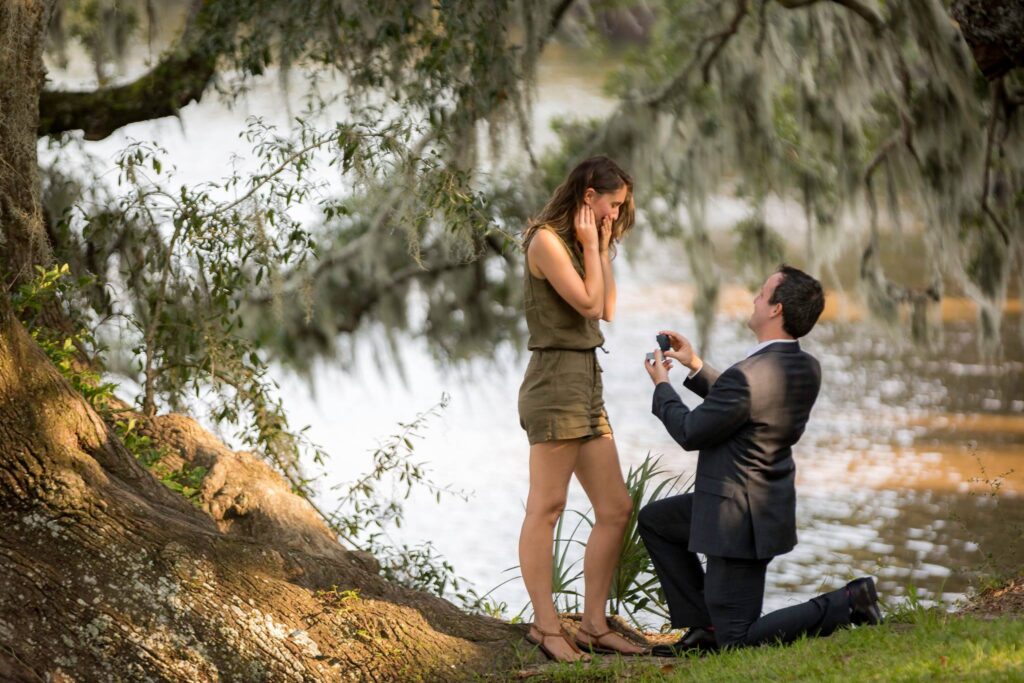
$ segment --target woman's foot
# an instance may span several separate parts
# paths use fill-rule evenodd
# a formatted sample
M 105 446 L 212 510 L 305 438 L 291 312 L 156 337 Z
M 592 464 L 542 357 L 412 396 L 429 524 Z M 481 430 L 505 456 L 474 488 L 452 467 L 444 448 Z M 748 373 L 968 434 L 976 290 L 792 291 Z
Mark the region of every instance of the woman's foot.
M 564 629 L 560 625 L 554 630 L 541 629 L 537 624 L 531 624 L 527 637 L 528 641 L 538 646 L 549 659 L 560 662 L 590 661 L 590 656 L 581 651 L 572 640 Z
M 638 645 L 621 635 L 609 629 L 606 623 L 598 628 L 584 623 L 579 627 L 575 642 L 584 649 L 596 654 L 605 654 L 638 655 L 647 653 L 648 649 Z

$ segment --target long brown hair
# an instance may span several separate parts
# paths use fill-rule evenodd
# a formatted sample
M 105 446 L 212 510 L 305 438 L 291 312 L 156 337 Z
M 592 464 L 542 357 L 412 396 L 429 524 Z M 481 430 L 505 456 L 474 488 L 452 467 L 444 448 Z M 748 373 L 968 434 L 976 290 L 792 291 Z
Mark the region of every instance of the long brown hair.
M 523 247 L 525 251 L 537 231 L 544 226 L 551 226 L 569 246 L 576 243 L 574 220 L 577 211 L 582 204 L 585 192 L 589 187 L 602 194 L 616 192 L 625 185 L 627 189 L 626 199 L 621 206 L 618 217 L 612 226 L 610 249 L 614 257 L 615 246 L 633 226 L 635 217 L 632 178 L 607 156 L 601 155 L 589 158 L 578 164 L 558 187 L 540 213 L 531 218 L 523 234 Z

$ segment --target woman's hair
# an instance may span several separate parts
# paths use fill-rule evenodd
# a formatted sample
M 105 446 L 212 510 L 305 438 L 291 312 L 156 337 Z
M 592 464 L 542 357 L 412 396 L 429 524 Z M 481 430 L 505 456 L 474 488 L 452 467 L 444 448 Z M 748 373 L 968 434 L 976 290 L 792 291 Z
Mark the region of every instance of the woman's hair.
M 612 226 L 611 253 L 615 254 L 615 246 L 634 225 L 633 179 L 607 156 L 602 155 L 589 158 L 578 164 L 558 187 L 540 213 L 531 218 L 523 234 L 523 249 L 528 249 L 530 242 L 540 228 L 551 225 L 568 245 L 575 244 L 574 219 L 577 211 L 582 204 L 585 192 L 589 187 L 602 194 L 616 192 L 625 185 L 627 189 L 626 197 L 620 208 L 618 217 Z

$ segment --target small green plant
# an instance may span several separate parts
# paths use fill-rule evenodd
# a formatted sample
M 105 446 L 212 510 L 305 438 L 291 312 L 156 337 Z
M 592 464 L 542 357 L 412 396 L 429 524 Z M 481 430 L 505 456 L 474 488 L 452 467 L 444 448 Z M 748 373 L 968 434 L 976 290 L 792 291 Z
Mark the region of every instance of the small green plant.
M 562 612 L 580 612 L 580 602 L 584 595 L 575 588 L 583 578 L 582 569 L 577 569 L 581 561 L 581 557 L 574 560 L 569 556 L 573 546 L 585 547 L 585 543 L 575 537 L 584 522 L 589 522 L 586 516 L 576 511 L 564 511 L 558 520 L 554 533 L 552 587 L 556 609 Z M 563 534 L 563 530 L 567 514 L 574 514 L 578 518 L 572 532 L 567 537 Z
M 35 265 L 37 276 L 21 285 L 11 298 L 13 310 L 31 336 L 71 385 L 94 407 L 103 406 L 113 394 L 116 384 L 102 382 L 99 374 L 92 369 L 96 358 L 89 358 L 89 353 L 94 352 L 98 358 L 98 344 L 90 331 L 83 326 L 69 334 L 53 328 L 45 323 L 47 309 L 62 307 L 78 288 L 88 286 L 93 280 L 87 277 L 78 278 L 74 283 L 69 281 L 70 269 L 68 264 L 61 264 L 48 269 Z
M 315 597 L 340 612 L 344 612 L 361 600 L 358 590 L 349 589 L 339 591 L 337 585 L 332 585 L 331 589 L 327 590 L 319 590 L 314 593 Z
M 973 587 L 976 592 L 981 592 L 987 586 L 1000 584 L 1018 571 L 1021 564 L 1020 547 L 1024 537 L 1024 525 L 1019 521 L 1008 521 L 1008 535 L 1010 540 L 1001 544 L 998 550 L 994 549 L 978 535 L 978 529 L 970 526 L 963 516 L 954 511 L 950 511 L 949 515 L 971 539 L 982 554 L 981 562 L 973 570 Z M 978 452 L 977 443 L 972 440 L 967 443 L 967 449 L 977 464 L 979 474 L 968 479 L 968 484 L 984 486 L 984 490 L 980 492 L 969 490 L 968 495 L 974 497 L 980 497 L 995 508 L 988 517 L 995 518 L 1001 499 L 1000 495 L 1005 479 L 1016 470 L 1010 469 L 995 476 L 989 473 Z
M 197 506 L 201 503 L 199 499 L 201 483 L 207 472 L 207 468 L 200 466 L 191 466 L 187 463 L 176 469 L 169 466 L 166 460 L 168 453 L 166 448 L 155 445 L 149 437 L 139 432 L 136 418 L 130 418 L 126 420 L 118 419 L 113 421 L 113 428 L 128 450 L 167 487 L 183 496 Z
M 155 446 L 149 437 L 140 433 L 135 418 L 119 419 L 120 411 L 112 406 L 116 383 L 102 382 L 101 374 L 95 369 L 103 366 L 96 339 L 85 326 L 69 335 L 44 324 L 44 313 L 50 306 L 61 306 L 73 297 L 77 289 L 91 284 L 92 278 L 82 277 L 71 283 L 69 264 L 60 264 L 48 270 L 36 265 L 37 277 L 21 285 L 12 298 L 14 311 L 30 334 L 58 370 L 115 432 L 130 453 L 163 483 L 192 502 L 198 505 L 199 487 L 207 469 L 200 466 L 192 467 L 186 464 L 178 469 L 171 468 L 164 461 L 166 450 Z
M 668 621 L 669 617 L 663 592 L 654 572 L 649 555 L 637 529 L 637 520 L 640 510 L 647 504 L 659 499 L 679 492 L 681 476 L 667 477 L 667 471 L 660 467 L 660 458 L 652 458 L 649 453 L 637 468 L 630 468 L 625 481 L 634 507 L 626 529 L 617 567 L 612 581 L 610 597 L 610 610 L 612 614 L 625 613 L 635 625 L 641 626 L 637 613 L 646 611 Z

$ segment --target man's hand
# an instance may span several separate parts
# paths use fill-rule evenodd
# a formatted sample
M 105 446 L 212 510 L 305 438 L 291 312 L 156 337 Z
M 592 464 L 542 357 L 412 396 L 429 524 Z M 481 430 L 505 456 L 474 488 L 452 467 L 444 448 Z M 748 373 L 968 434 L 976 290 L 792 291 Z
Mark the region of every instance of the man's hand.
M 667 335 L 673 350 L 665 353 L 666 357 L 677 360 L 682 365 L 693 371 L 699 370 L 703 364 L 701 359 L 696 355 L 690 342 L 686 337 L 676 332 L 663 330 L 658 333 Z
M 645 359 L 645 368 L 655 385 L 669 380 L 669 370 L 673 367 L 672 361 L 664 358 L 659 347 L 655 352 L 655 360 L 651 361 Z

